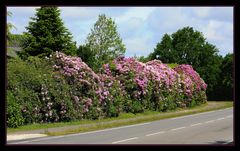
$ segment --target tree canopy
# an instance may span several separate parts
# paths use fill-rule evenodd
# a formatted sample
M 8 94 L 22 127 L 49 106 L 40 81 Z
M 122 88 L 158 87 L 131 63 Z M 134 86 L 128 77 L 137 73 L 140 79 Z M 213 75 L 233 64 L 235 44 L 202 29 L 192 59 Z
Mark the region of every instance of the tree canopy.
M 202 33 L 196 30 L 191 27 L 184 27 L 171 35 L 165 34 L 162 39 L 157 45 L 153 52 L 149 56 L 150 59 L 158 59 L 165 63 L 189 64 L 194 67 L 194 68 L 200 75 L 205 81 L 208 85 L 207 92 L 208 95 L 213 92 L 217 84 L 219 79 L 219 75 L 221 71 L 220 67 L 221 63 L 221 56 L 217 55 L 218 50 L 215 46 L 206 41 Z
M 76 43 L 72 41 L 72 36 L 71 34 L 64 25 L 64 24 L 60 17 L 60 9 L 56 7 L 40 7 L 42 8 L 37 8 L 36 11 L 35 17 L 31 17 L 31 20 L 26 28 L 28 32 L 24 33 L 24 34 L 26 38 L 25 42 L 23 44 L 23 50 L 25 50 L 20 53 L 21 58 L 25 58 L 29 56 L 37 56 L 42 57 L 50 55 L 52 52 L 59 51 L 63 52 L 69 55 L 74 55 L 76 52 Z
M 117 27 L 115 23 L 112 19 L 113 18 L 109 18 L 104 14 L 98 16 L 98 19 L 94 25 L 93 29 L 91 29 L 91 33 L 87 36 L 86 44 L 91 49 L 89 50 L 93 52 L 95 61 L 99 68 L 102 64 L 104 64 L 110 61 L 119 56 L 124 55 L 126 49 L 124 44 L 123 44 L 119 34 L 117 31 Z

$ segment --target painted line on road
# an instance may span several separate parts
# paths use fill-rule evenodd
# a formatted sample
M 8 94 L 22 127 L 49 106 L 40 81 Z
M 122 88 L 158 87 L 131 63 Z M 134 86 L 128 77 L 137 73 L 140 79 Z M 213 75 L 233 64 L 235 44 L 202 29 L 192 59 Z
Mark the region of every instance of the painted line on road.
M 232 118 L 234 116 L 232 115 L 228 115 L 230 116 L 226 116 L 225 118 Z
M 206 123 L 211 123 L 217 121 L 215 120 L 211 120 L 209 121 L 204 122 Z
M 222 120 L 226 118 L 224 118 L 219 118 L 216 120 Z
M 171 131 L 179 130 L 185 128 L 187 127 L 178 127 L 180 128 L 171 129 Z
M 197 126 L 198 125 L 202 125 L 202 123 L 197 123 L 195 124 L 191 124 L 190 127 Z
M 165 133 L 165 131 L 161 131 L 159 132 L 158 132 L 150 134 L 144 135 L 146 136 L 150 136 L 160 134 Z
M 128 141 L 131 140 L 138 139 L 138 137 L 135 137 L 131 138 L 118 141 L 112 142 L 112 144 L 115 144 Z
M 95 131 L 81 133 L 73 134 L 66 135 L 62 136 L 57 136 L 49 137 L 41 138 L 32 140 L 17 142 L 13 144 L 22 144 L 31 142 L 42 141 L 54 139 L 65 137 L 77 136 L 82 135 L 96 133 L 100 132 L 104 132 L 118 129 L 127 128 L 136 126 L 140 126 L 149 124 L 152 122 L 147 122 L 149 123 L 143 123 L 131 125 L 119 127 L 106 129 Z

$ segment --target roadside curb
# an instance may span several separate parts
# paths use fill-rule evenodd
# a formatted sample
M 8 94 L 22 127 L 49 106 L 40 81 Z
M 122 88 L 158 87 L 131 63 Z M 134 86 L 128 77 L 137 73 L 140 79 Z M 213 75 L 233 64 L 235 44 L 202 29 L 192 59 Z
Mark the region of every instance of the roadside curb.
M 21 134 L 13 135 L 15 134 L 11 135 L 7 135 L 7 141 L 15 141 L 20 140 L 34 138 L 45 137 L 48 135 L 42 134 Z

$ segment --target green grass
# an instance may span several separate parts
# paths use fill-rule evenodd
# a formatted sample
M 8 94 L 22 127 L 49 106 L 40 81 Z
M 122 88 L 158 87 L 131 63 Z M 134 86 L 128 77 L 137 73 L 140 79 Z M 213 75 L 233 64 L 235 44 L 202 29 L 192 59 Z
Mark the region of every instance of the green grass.
M 172 111 L 165 112 L 147 111 L 143 113 L 136 114 L 128 113 L 124 113 L 122 114 L 118 117 L 114 118 L 110 118 L 95 120 L 86 120 L 67 122 L 54 123 L 44 124 L 34 124 L 22 126 L 18 128 L 8 128 L 6 132 L 11 133 L 22 131 L 35 130 L 40 129 L 44 129 L 46 134 L 51 135 L 61 135 L 77 133 L 103 129 L 108 128 L 133 124 L 141 123 L 146 122 L 163 119 L 192 114 L 203 112 L 220 109 L 231 107 L 233 106 L 233 102 L 231 101 L 223 101 L 219 102 L 215 101 L 210 101 L 206 104 L 203 104 L 199 106 L 194 107 L 185 109 L 178 108 Z M 50 128 L 56 128 L 55 130 L 51 130 Z

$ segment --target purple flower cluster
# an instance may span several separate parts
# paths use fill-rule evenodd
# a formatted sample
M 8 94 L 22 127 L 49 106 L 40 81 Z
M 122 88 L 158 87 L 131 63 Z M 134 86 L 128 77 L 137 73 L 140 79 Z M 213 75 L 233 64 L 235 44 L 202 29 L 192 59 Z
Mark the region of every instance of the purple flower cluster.
M 184 77 L 183 78 L 182 80 L 184 85 L 186 85 L 186 90 L 190 90 L 188 91 L 191 95 L 191 92 L 196 91 L 201 91 L 201 90 L 205 91 L 207 87 L 207 85 L 197 72 L 193 69 L 191 65 L 181 64 L 183 65 L 179 65 L 173 69 Z
M 109 89 L 112 87 L 113 83 L 117 80 L 112 76 L 110 76 L 110 70 L 108 65 L 103 66 L 106 70 L 106 74 L 97 74 L 86 64 L 80 59 L 82 58 L 76 57 L 68 56 L 60 52 L 56 52 L 53 56 L 54 62 L 53 69 L 54 67 L 55 71 L 60 73 L 66 77 L 71 85 L 76 88 L 72 90 L 71 95 L 72 100 L 76 107 L 77 106 L 83 106 L 82 111 L 78 111 L 84 113 L 88 113 L 90 109 L 93 104 L 93 98 L 97 99 L 98 106 L 103 106 L 106 104 L 106 100 L 114 100 L 114 97 L 110 94 Z M 120 93 L 120 89 L 119 87 L 119 91 Z
M 85 63 L 80 59 L 82 58 L 76 57 L 68 56 L 60 52 L 56 52 L 56 64 L 52 66 L 58 71 L 64 75 L 70 77 L 75 77 L 75 80 L 82 82 L 88 85 L 94 84 L 94 82 L 99 82 L 99 76 Z
M 96 110 L 103 111 L 107 103 L 115 101 L 118 96 L 122 97 L 123 101 L 128 100 L 140 101 L 145 99 L 156 102 L 156 103 L 167 100 L 169 96 L 174 96 L 175 102 L 181 102 L 181 99 L 191 99 L 193 94 L 198 94 L 194 92 L 206 91 L 207 86 L 197 73 L 190 65 L 180 65 L 172 69 L 158 60 L 153 60 L 146 63 L 140 62 L 133 58 L 129 58 L 121 57 L 117 58 L 110 63 L 102 66 L 101 73 L 97 74 L 90 68 L 78 57 L 71 57 L 57 51 L 55 55 L 54 69 L 69 79 L 69 83 L 73 85 L 74 89 L 71 93 L 71 97 L 75 105 L 82 106 L 82 114 L 88 113 L 93 105 L 93 101 L 97 103 Z M 186 97 L 179 97 L 183 95 Z M 119 111 L 122 110 L 118 108 Z
M 153 91 L 156 98 L 160 98 L 162 100 L 166 100 L 165 96 L 163 96 L 162 91 L 166 92 L 171 95 L 184 95 L 191 100 L 192 96 L 192 93 L 198 91 L 206 91 L 206 85 L 200 77 L 197 72 L 193 70 L 193 68 L 189 65 L 181 65 L 173 69 L 172 69 L 165 64 L 158 60 L 153 60 L 146 63 L 140 62 L 133 58 L 127 58 L 121 57 L 114 60 L 111 64 L 114 64 L 115 68 L 110 70 L 109 63 L 103 66 L 105 74 L 113 76 L 119 81 L 120 81 L 123 86 L 122 91 L 128 93 L 134 99 L 141 100 L 141 98 L 145 96 L 150 91 L 147 86 L 151 80 L 152 84 Z M 128 89 L 128 84 L 132 82 L 132 89 Z M 135 76 L 132 78 L 130 78 L 132 73 Z
M 176 73 L 173 69 L 169 68 L 166 64 L 161 63 L 161 61 L 157 60 L 153 60 L 146 63 L 146 64 L 149 70 L 152 74 L 153 76 L 154 74 L 154 79 L 152 80 L 159 82 L 159 81 L 165 85 L 168 89 L 172 87 L 177 84 L 178 80 L 179 82 L 178 78 L 180 77 L 177 72 Z

